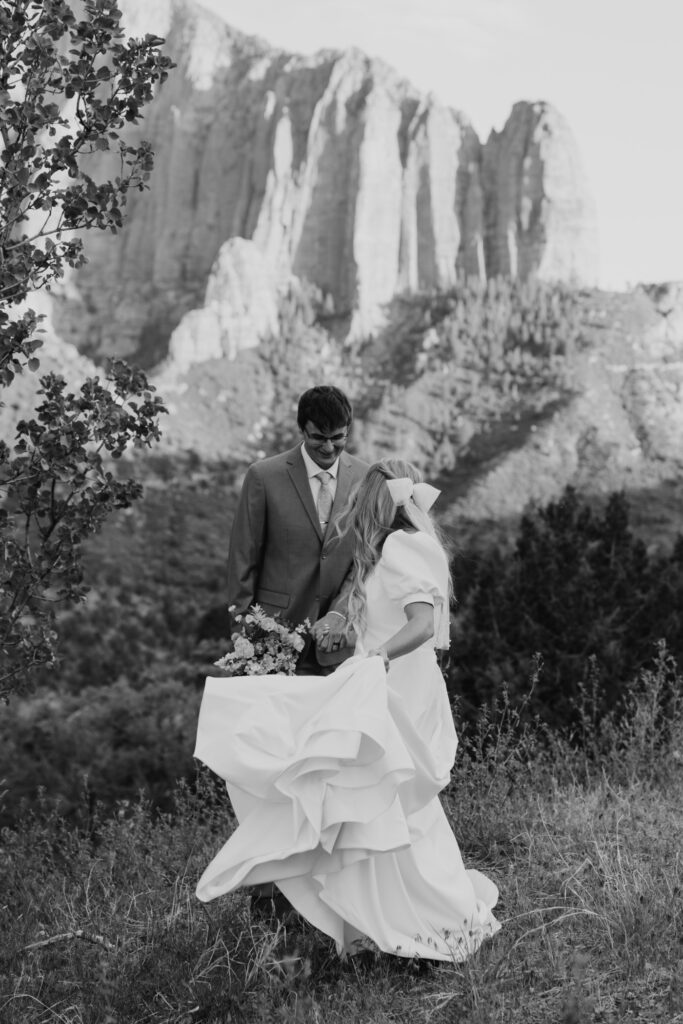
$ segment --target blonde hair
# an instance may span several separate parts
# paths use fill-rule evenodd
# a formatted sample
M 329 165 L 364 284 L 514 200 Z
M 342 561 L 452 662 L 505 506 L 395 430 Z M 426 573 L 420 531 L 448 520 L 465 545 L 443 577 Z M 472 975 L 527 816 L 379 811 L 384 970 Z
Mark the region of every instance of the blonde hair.
M 415 483 L 423 481 L 418 469 L 410 463 L 399 459 L 386 459 L 373 464 L 352 493 L 346 508 L 338 520 L 337 529 L 340 534 L 352 533 L 354 540 L 353 570 L 348 599 L 347 621 L 358 633 L 364 629 L 366 618 L 366 580 L 379 560 L 385 540 L 392 533 L 401 529 L 425 532 L 434 538 L 443 548 L 448 559 L 449 552 L 441 531 L 428 513 L 420 509 L 411 498 L 404 504 L 396 506 L 385 480 L 406 477 Z M 452 595 L 452 585 L 449 572 L 449 601 Z

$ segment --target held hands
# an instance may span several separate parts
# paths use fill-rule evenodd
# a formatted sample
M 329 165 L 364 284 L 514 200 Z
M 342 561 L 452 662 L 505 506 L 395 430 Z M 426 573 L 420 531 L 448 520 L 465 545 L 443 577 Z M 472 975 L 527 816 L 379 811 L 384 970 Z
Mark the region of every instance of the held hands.
M 329 612 L 311 627 L 311 633 L 318 648 L 322 651 L 335 651 L 347 645 L 346 628 L 346 619 L 340 612 Z

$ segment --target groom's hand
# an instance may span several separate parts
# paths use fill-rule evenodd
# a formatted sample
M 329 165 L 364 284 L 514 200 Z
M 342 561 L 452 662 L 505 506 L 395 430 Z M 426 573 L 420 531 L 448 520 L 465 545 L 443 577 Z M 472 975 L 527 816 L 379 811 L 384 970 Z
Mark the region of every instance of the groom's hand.
M 346 618 L 339 613 L 329 612 L 311 627 L 311 632 L 317 646 L 322 651 L 334 651 L 346 646 L 348 642 L 346 635 Z

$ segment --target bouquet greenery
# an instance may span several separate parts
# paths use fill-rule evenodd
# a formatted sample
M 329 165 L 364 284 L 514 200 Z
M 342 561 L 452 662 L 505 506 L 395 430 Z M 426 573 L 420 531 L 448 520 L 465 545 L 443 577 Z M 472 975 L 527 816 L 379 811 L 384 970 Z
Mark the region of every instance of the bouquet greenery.
M 232 634 L 233 649 L 214 663 L 225 676 L 279 674 L 294 675 L 298 658 L 305 645 L 305 636 L 310 625 L 307 621 L 295 627 L 277 615 L 268 615 L 258 604 L 253 604 L 245 615 L 234 615 L 234 621 L 239 624 L 239 629 Z

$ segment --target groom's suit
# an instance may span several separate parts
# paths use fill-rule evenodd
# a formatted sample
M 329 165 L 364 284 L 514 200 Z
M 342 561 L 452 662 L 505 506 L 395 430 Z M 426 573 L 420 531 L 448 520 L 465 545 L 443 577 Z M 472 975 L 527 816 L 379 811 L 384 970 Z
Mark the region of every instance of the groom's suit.
M 340 453 L 335 497 L 328 527 L 323 537 L 300 445 L 288 451 L 251 465 L 246 474 L 231 533 L 228 566 L 228 598 L 234 614 L 242 614 L 256 601 L 269 613 L 278 613 L 296 625 L 308 619 L 312 624 L 329 610 L 352 564 L 353 542 L 350 534 L 340 539 L 334 527 L 335 521 L 345 504 L 352 487 L 366 475 L 367 464 L 345 452 Z M 321 659 L 327 663 L 344 657 L 328 655 Z

